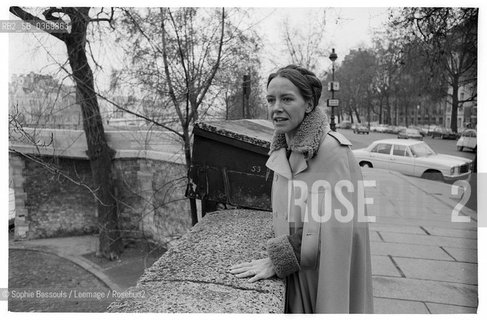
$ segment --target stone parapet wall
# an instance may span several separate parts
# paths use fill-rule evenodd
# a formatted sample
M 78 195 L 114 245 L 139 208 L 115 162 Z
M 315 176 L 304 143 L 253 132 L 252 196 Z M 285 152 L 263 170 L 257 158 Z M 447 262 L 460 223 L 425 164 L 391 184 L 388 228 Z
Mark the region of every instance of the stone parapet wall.
M 147 238 L 162 244 L 166 243 L 185 234 L 191 226 L 191 219 L 189 201 L 185 198 L 186 178 L 186 166 L 181 164 L 140 158 L 115 159 L 114 166 L 117 194 L 119 201 L 119 211 L 121 215 L 120 226 L 123 238 Z
M 96 233 L 98 229 L 96 203 L 93 195 L 88 188 L 93 189 L 90 165 L 88 160 L 80 158 L 22 156 L 11 151 L 9 158 L 10 187 L 15 191 L 15 236 L 16 240 L 67 236 Z M 114 177 L 120 215 L 120 227 L 124 239 L 138 239 L 143 238 L 163 244 L 184 234 L 191 226 L 190 212 L 188 200 L 184 197 L 186 170 L 183 164 L 148 158 L 125 157 L 113 159 Z M 48 163 L 72 177 L 72 181 L 62 175 L 49 171 L 42 163 Z
M 124 294 L 123 298 L 111 304 L 108 309 L 111 312 L 153 312 L 176 313 L 284 313 L 285 284 L 283 280 L 276 278 L 249 283 L 246 279 L 239 279 L 228 272 L 230 266 L 237 263 L 266 257 L 266 241 L 273 236 L 270 212 L 247 210 L 225 210 L 208 214 L 184 236 L 175 242 L 163 256 L 145 271 L 135 287 L 129 288 Z

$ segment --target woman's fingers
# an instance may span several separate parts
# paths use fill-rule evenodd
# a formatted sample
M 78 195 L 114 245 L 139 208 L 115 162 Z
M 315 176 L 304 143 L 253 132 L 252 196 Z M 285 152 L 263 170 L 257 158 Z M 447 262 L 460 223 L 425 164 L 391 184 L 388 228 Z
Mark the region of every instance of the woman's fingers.
M 255 271 L 251 270 L 247 270 L 249 271 L 246 271 L 242 273 L 236 274 L 235 276 L 239 278 L 242 278 L 254 276 L 256 274 Z
M 252 262 L 243 262 L 245 263 L 241 263 L 236 265 L 231 266 L 230 269 L 235 269 L 239 268 L 248 267 L 252 266 Z
M 264 279 L 261 274 L 255 274 L 253 277 L 248 280 L 248 282 L 252 283 L 256 281 Z
M 242 267 L 238 268 L 233 268 L 228 271 L 233 274 L 246 272 L 246 271 L 250 270 L 250 267 Z

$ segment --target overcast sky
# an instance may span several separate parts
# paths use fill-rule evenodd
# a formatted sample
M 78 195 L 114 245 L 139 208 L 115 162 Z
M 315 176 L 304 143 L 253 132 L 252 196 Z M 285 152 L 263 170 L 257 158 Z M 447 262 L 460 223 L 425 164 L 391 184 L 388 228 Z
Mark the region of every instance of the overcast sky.
M 264 47 L 262 51 L 263 74 L 269 74 L 276 66 L 270 63 L 271 60 L 282 65 L 287 62 L 280 53 L 283 45 L 281 33 L 283 21 L 287 19 L 292 27 L 305 29 L 312 19 L 322 18 L 326 10 L 326 32 L 323 41 L 325 46 L 334 47 L 339 57 L 338 62 L 347 54 L 350 49 L 370 44 L 372 32 L 387 20 L 386 8 L 251 8 L 252 16 L 249 23 L 256 24 L 255 30 L 264 38 Z M 46 34 L 38 33 L 11 33 L 9 37 L 9 80 L 12 74 L 22 74 L 32 71 L 42 73 L 51 73 L 58 69 L 56 64 L 65 62 L 66 56 L 64 45 L 59 41 Z M 99 64 L 103 66 L 105 71 L 109 73 L 112 67 L 117 67 L 118 60 L 117 55 L 106 51 L 107 48 L 94 46 L 93 50 L 100 53 L 97 58 Z M 323 59 L 325 67 L 330 63 L 326 55 Z

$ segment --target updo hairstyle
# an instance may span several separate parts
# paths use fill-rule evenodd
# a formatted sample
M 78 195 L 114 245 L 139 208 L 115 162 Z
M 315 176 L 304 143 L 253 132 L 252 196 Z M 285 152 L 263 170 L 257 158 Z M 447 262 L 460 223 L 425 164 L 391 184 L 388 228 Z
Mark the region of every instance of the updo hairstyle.
M 322 82 L 318 79 L 314 73 L 302 67 L 292 64 L 285 67 L 281 68 L 276 72 L 269 75 L 267 83 L 267 88 L 272 80 L 277 77 L 282 77 L 287 79 L 293 83 L 299 90 L 301 94 L 305 101 L 311 101 L 313 105 L 313 108 L 317 106 L 321 95 L 322 89 Z

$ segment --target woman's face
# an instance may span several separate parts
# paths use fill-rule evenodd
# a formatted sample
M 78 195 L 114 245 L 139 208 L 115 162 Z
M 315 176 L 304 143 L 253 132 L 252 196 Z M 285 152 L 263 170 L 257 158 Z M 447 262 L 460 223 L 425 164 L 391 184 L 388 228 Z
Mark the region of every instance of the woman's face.
M 312 106 L 310 102 L 305 101 L 297 87 L 289 80 L 285 78 L 277 76 L 269 84 L 267 90 L 267 99 L 269 116 L 273 123 L 276 133 L 282 134 L 286 134 L 288 138 L 292 138 L 304 118 L 305 114 L 312 110 Z

